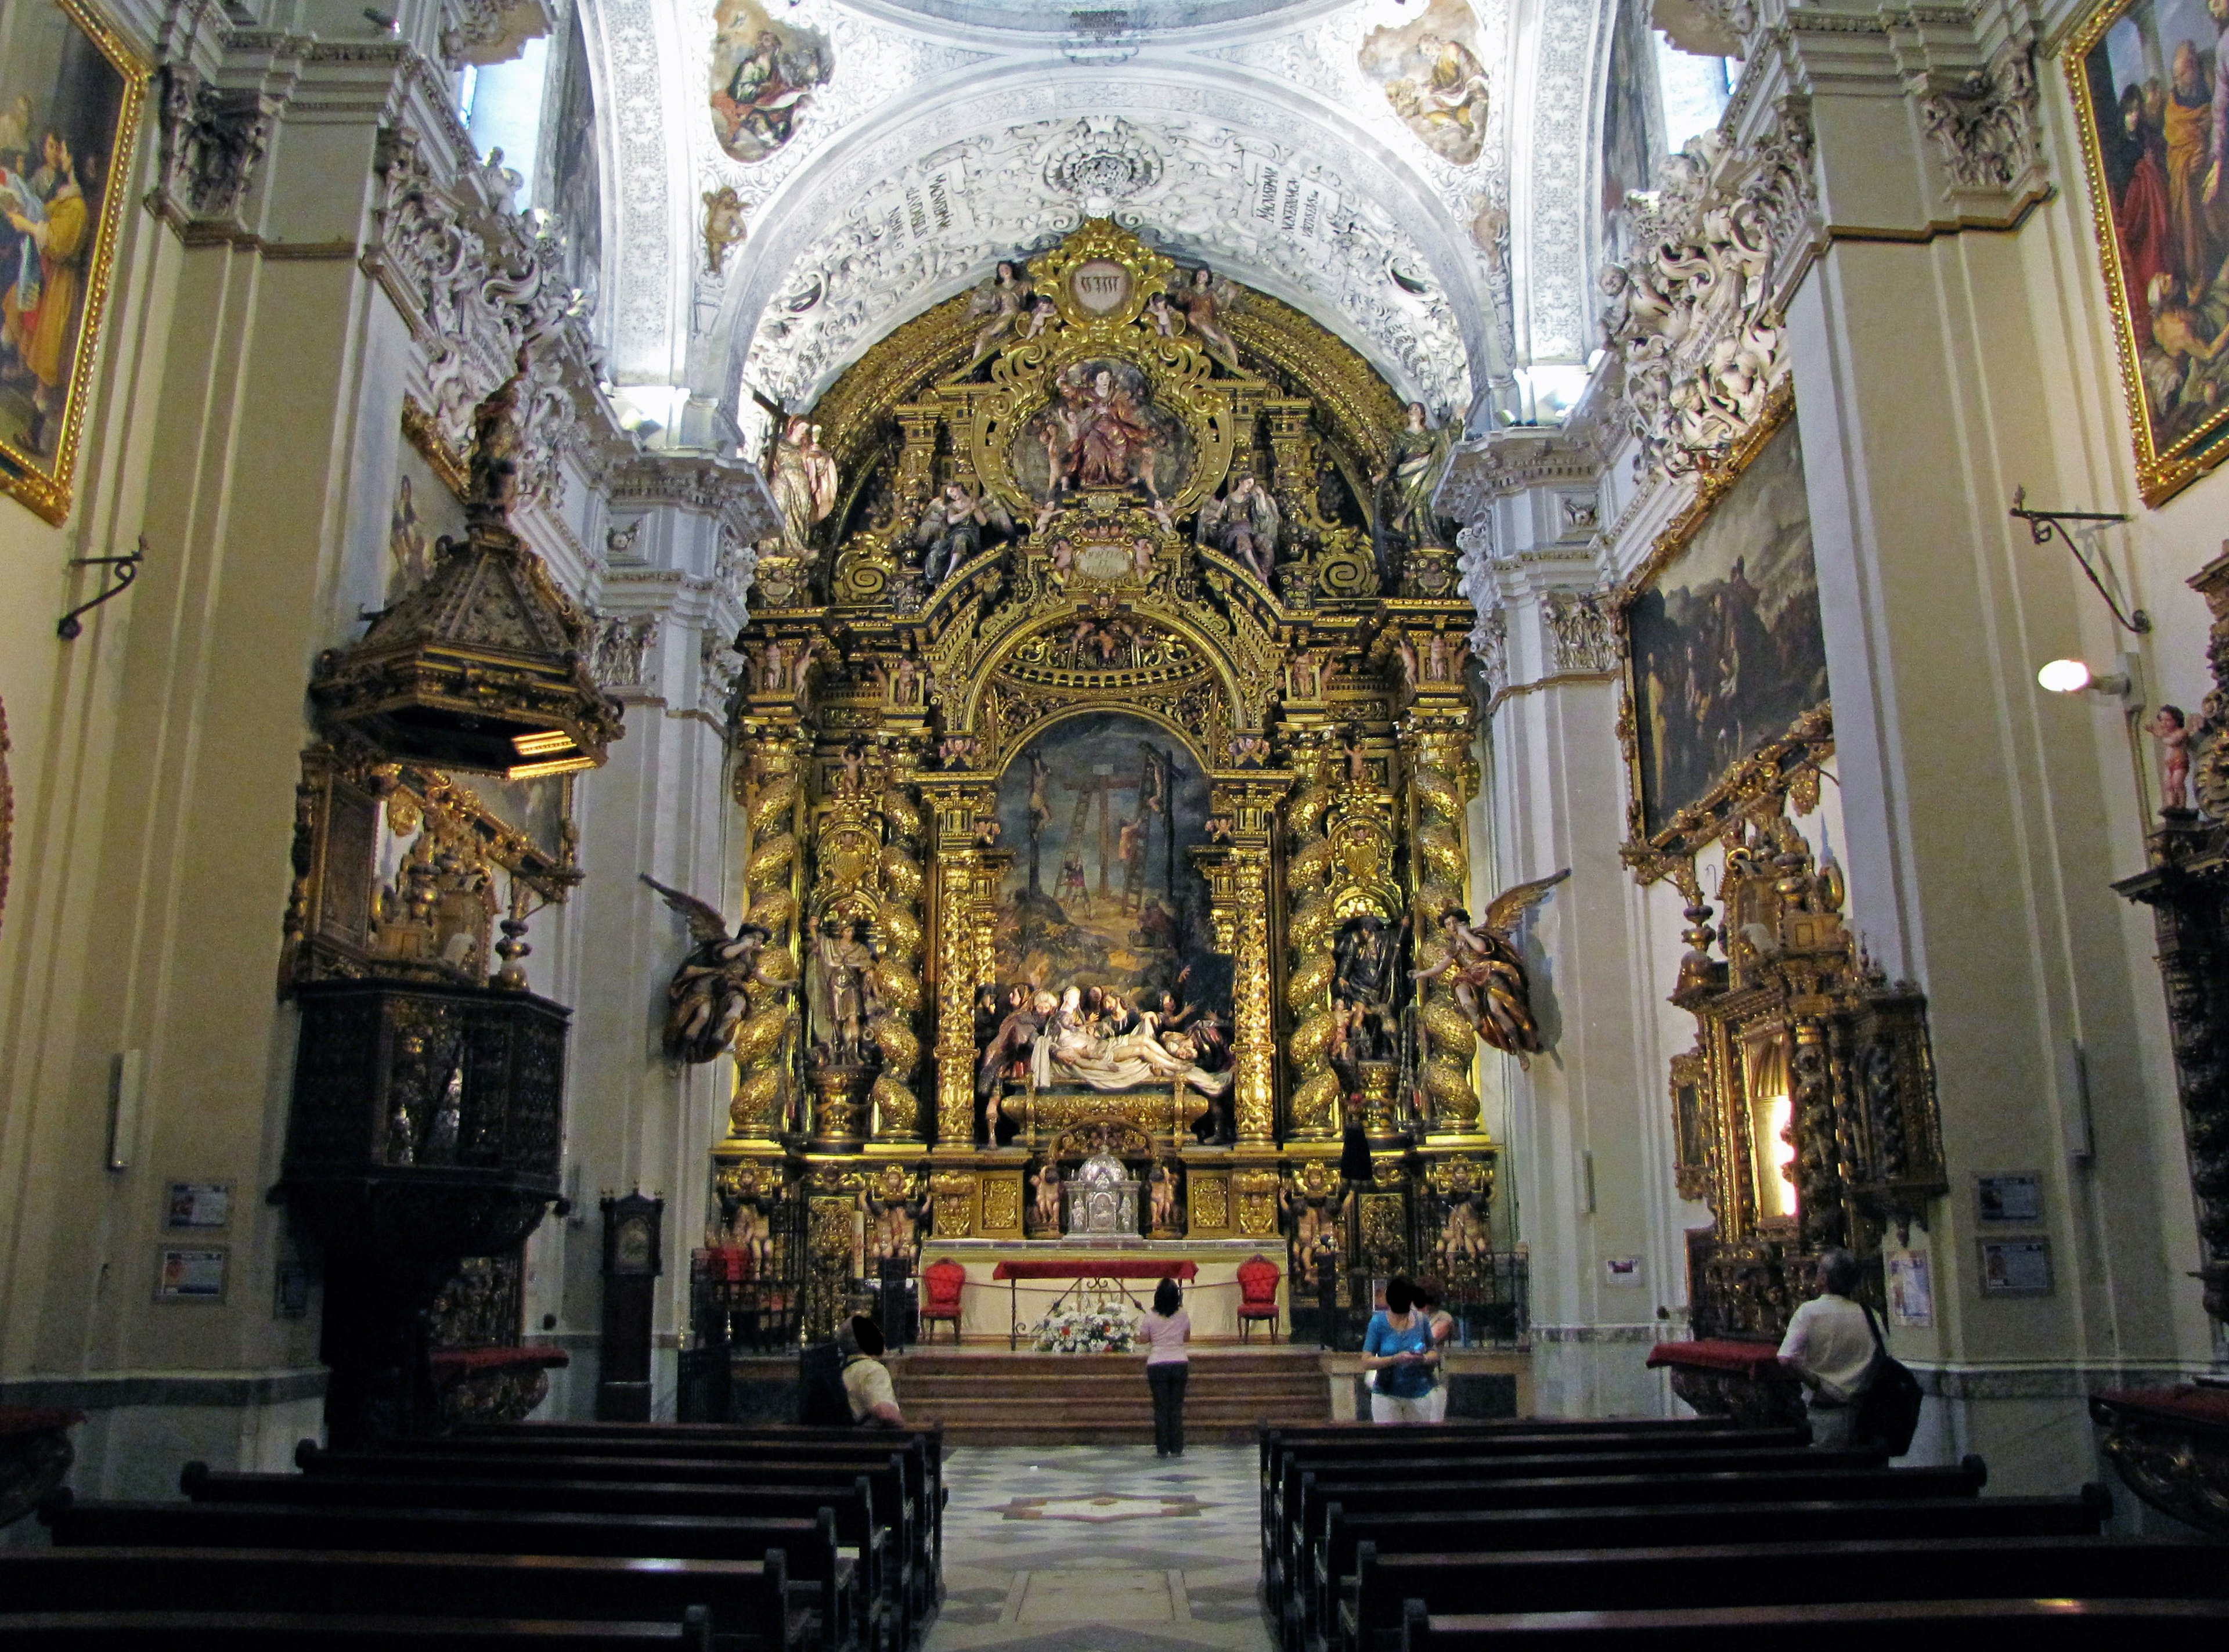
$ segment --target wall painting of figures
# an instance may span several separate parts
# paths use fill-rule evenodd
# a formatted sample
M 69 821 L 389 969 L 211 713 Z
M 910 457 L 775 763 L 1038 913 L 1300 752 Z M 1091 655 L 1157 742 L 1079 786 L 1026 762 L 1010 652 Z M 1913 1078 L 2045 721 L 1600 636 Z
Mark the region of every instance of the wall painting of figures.
M 710 102 L 718 141 L 729 157 L 743 163 L 756 162 L 775 152 L 790 140 L 810 107 L 814 93 L 828 80 L 834 65 L 829 40 L 818 30 L 774 19 L 760 0 L 720 0 L 714 11 L 716 29 L 711 55 Z
M 94 14 L 70 0 L 26 0 L 0 14 L 0 484 L 45 518 L 58 523 L 67 514 L 89 382 L 132 165 L 147 72 Z
M 2229 456 L 2229 178 L 2214 138 L 2217 97 L 2229 100 L 2229 87 L 2216 91 L 2229 32 L 2204 0 L 2110 0 L 2086 20 L 2071 39 L 2064 61 L 2082 133 L 2098 245 L 2114 318 L 2143 498 L 2155 505 Z
M 1390 104 L 1412 133 L 1436 153 L 1455 165 L 1467 166 L 1478 160 L 1485 140 L 1489 108 L 1489 88 L 1481 60 L 1485 49 L 1476 16 L 1466 0 L 1430 0 L 1423 15 L 1409 23 L 1377 29 L 1360 44 L 1357 61 L 1365 75 L 1381 86 Z
M 1164 1090 L 1179 1077 L 1206 1095 L 1228 1088 L 1230 958 L 1215 951 L 1206 885 L 1189 852 L 1205 842 L 1210 796 L 1204 775 L 1182 742 L 1155 723 L 1126 713 L 1095 711 L 1060 723 L 1031 740 L 1007 765 L 997 804 L 1002 841 L 1014 852 L 994 931 L 997 981 L 1005 995 L 1023 986 L 1050 996 L 1076 1025 L 1053 1025 L 1037 1083 L 1107 1090 Z
M 1745 452 L 1713 479 L 1697 510 L 1673 530 L 1620 614 L 1627 665 L 1636 837 L 1661 845 L 1679 832 L 1680 812 L 1707 802 L 1752 761 L 1825 733 L 1828 683 L 1799 429 L 1791 408 L 1776 423 L 1771 415 Z

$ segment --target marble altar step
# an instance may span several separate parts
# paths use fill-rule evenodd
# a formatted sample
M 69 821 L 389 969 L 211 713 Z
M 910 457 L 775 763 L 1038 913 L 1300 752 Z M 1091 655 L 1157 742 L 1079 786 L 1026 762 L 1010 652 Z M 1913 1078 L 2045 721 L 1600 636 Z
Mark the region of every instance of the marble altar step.
M 1151 1441 L 1153 1414 L 1140 1355 L 1059 1355 L 984 1350 L 927 1351 L 917 1348 L 890 1360 L 900 1403 L 909 1421 L 940 1422 L 954 1443 L 1041 1445 Z M 1205 1443 L 1251 1441 L 1259 1420 L 1295 1424 L 1326 1422 L 1330 1417 L 1329 1382 L 1314 1348 L 1274 1350 L 1195 1349 L 1185 1409 L 1187 1439 Z

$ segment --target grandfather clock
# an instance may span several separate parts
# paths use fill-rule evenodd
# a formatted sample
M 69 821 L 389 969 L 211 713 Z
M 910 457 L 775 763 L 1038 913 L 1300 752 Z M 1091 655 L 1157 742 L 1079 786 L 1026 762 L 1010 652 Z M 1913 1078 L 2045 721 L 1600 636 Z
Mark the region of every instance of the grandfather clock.
M 646 1197 L 637 1191 L 620 1199 L 603 1199 L 603 1290 L 601 1337 L 596 1416 L 599 1421 L 648 1421 L 652 1414 L 652 1347 L 656 1282 L 661 1271 L 662 1199 Z

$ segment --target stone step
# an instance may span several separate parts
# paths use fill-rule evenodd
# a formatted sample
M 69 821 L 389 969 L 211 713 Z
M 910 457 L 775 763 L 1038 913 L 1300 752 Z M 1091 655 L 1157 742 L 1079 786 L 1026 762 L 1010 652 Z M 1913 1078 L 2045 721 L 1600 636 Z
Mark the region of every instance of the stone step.
M 1035 1445 L 1147 1441 L 1152 1438 L 1151 1400 L 1142 1355 L 1064 1355 L 996 1350 L 914 1351 L 890 1361 L 901 1406 L 911 1420 L 940 1423 L 954 1443 Z M 1195 1350 L 1185 1405 L 1187 1437 L 1204 1442 L 1250 1441 L 1262 1420 L 1302 1424 L 1329 1420 L 1328 1385 L 1314 1349 Z

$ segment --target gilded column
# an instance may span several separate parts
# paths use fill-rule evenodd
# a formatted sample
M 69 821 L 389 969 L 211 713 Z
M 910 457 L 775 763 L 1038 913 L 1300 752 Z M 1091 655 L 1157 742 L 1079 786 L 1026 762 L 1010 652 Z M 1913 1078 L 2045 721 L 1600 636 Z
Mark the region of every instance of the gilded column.
M 977 820 L 992 807 L 992 795 L 988 782 L 973 776 L 924 777 L 921 794 L 932 818 L 935 853 L 932 886 L 935 903 L 936 1134 L 940 1148 L 966 1150 L 973 1141 L 974 1046 L 973 996 L 978 979 L 989 979 L 977 907 L 984 858 L 999 853 L 977 843 Z
M 1462 819 L 1479 778 L 1469 749 L 1473 712 L 1459 687 L 1447 693 L 1420 693 L 1399 727 L 1411 810 L 1410 911 L 1417 968 L 1435 967 L 1447 954 L 1440 916 L 1451 907 L 1465 907 L 1468 866 Z M 1477 1037 L 1444 977 L 1426 985 L 1415 1003 L 1419 1081 L 1430 1111 L 1432 1135 L 1467 1135 L 1475 1133 L 1481 1104 L 1470 1073 Z
M 879 866 L 883 894 L 880 912 L 880 955 L 875 972 L 879 1008 L 870 1030 L 881 1057 L 881 1070 L 873 1086 L 873 1139 L 879 1142 L 919 1142 L 922 1139 L 922 1107 L 916 1082 L 922 1045 L 917 1027 L 925 995 L 920 972 L 923 949 L 922 845 L 924 813 L 914 788 L 916 774 L 912 749 L 896 749 L 881 802 L 885 836 Z
M 773 1142 L 790 1122 L 797 1012 L 794 999 L 800 975 L 797 934 L 798 817 L 807 745 L 793 718 L 777 722 L 750 716 L 738 721 L 739 743 L 751 756 L 736 772 L 737 798 L 745 813 L 747 841 L 744 883 L 748 920 L 767 929 L 771 938 L 761 951 L 757 974 L 768 990 L 754 993 L 752 1012 L 736 1033 L 736 1082 L 730 1109 L 730 1141 Z
M 1228 846 L 1210 848 L 1201 857 L 1220 862 L 1210 869 L 1218 944 L 1234 957 L 1232 1004 L 1236 1064 L 1233 1110 L 1237 1141 L 1243 1146 L 1268 1145 L 1274 1139 L 1275 1124 L 1275 1028 L 1269 915 L 1270 897 L 1269 859 L 1276 802 L 1291 786 L 1290 775 L 1263 773 L 1217 780 L 1213 793 L 1213 811 L 1228 824 Z
M 1329 769 L 1337 760 L 1326 733 L 1303 735 L 1292 759 L 1297 784 L 1286 807 L 1288 968 L 1285 1000 L 1294 1023 L 1287 1047 L 1291 1075 L 1289 1135 L 1295 1139 L 1330 1139 L 1339 1135 L 1339 1084 L 1329 1064 L 1336 1025 L 1328 1000 L 1334 969 L 1331 943 L 1337 915 L 1328 883 L 1335 855 L 1324 826 L 1330 804 Z

